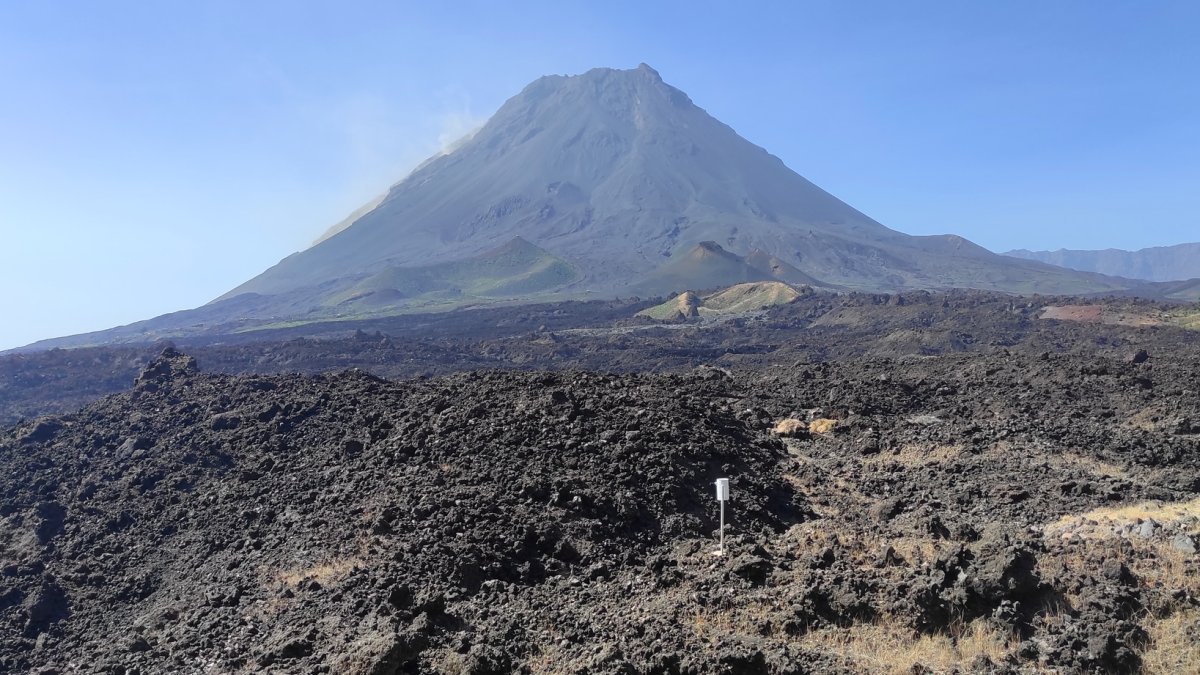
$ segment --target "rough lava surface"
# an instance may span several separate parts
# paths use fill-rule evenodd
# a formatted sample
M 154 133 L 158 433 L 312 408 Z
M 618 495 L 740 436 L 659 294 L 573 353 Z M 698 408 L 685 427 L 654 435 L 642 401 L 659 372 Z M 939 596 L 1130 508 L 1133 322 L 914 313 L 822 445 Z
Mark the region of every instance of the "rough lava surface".
M 862 297 L 772 309 L 760 318 L 758 338 L 802 323 L 814 342 L 669 357 L 671 374 L 486 370 L 389 381 L 359 370 L 311 375 L 213 375 L 189 355 L 168 348 L 148 363 L 131 388 L 72 412 L 26 420 L 0 434 L 0 671 L 53 673 L 247 672 L 686 673 L 878 672 L 861 642 L 829 642 L 886 628 L 901 639 L 947 640 L 962 654 L 969 630 L 1002 636 L 996 649 L 948 667 L 914 656 L 914 673 L 956 669 L 960 672 L 1133 672 L 1147 663 L 1164 620 L 1200 617 L 1197 499 L 1200 495 L 1200 349 L 1192 331 L 1044 322 L 1007 300 L 920 295 Z M 735 328 L 633 324 L 623 333 L 534 334 L 529 343 L 578 359 L 606 353 L 590 341 L 659 355 L 683 335 L 720 345 Z M 721 475 L 733 480 L 727 554 L 715 556 L 713 480 Z M 856 329 L 881 337 L 869 345 L 855 342 Z M 935 343 L 962 347 L 925 353 Z

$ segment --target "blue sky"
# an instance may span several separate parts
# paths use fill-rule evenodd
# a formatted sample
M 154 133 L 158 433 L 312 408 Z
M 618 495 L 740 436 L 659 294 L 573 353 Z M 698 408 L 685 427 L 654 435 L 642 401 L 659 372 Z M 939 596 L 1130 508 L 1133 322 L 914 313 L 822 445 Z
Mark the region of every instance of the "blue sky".
M 1200 240 L 1200 40 L 1200 2 L 811 2 L 747 4 L 730 2 L 474 3 L 208 1 L 172 2 L 8 0 L 0 5 L 0 329 L 0 350 L 47 337 L 99 329 L 205 303 L 301 247 L 540 75 L 648 63 L 708 111 L 818 184 L 891 228 L 915 234 L 954 232 L 992 249 L 1139 247 Z

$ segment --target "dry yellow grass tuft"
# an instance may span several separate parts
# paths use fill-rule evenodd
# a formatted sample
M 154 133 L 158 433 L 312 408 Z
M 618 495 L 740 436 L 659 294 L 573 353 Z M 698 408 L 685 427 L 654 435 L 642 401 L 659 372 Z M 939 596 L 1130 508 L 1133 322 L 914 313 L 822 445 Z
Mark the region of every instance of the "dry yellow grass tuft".
M 310 581 L 316 581 L 323 586 L 327 586 L 348 576 L 350 572 L 357 568 L 363 562 L 358 558 L 340 558 L 307 567 L 302 567 L 279 571 L 274 576 L 276 580 L 290 586 L 298 586 L 301 582 Z
M 883 551 L 889 546 L 905 561 L 907 565 L 895 568 L 897 576 L 907 574 L 912 565 L 934 560 L 943 553 L 948 545 L 944 540 L 938 540 L 928 536 L 917 536 L 901 534 L 890 536 L 863 532 L 850 529 L 839 529 L 827 520 L 817 523 L 805 523 L 792 526 L 786 533 L 786 537 L 809 550 L 815 551 L 824 546 L 839 546 L 856 566 L 865 569 L 876 569 L 876 564 Z
M 831 432 L 838 424 L 837 420 L 825 418 L 819 418 L 809 423 L 808 428 L 809 432 L 815 434 L 826 434 Z
M 1125 563 L 1144 589 L 1149 591 L 1145 601 L 1148 607 L 1157 611 L 1170 611 L 1176 602 L 1170 596 L 1178 590 L 1193 596 L 1200 595 L 1200 576 L 1197 572 L 1198 566 L 1193 556 L 1173 548 L 1170 541 L 1151 539 L 1130 538 L 1123 543 L 1113 537 L 1106 539 L 1086 539 L 1070 554 L 1040 557 L 1038 564 L 1039 573 L 1053 573 L 1059 566 L 1078 574 L 1093 572 L 1098 560 L 1109 558 L 1120 560 Z M 1078 600 L 1069 593 L 1065 597 L 1075 606 Z
M 900 536 L 880 540 L 875 546 L 875 550 L 879 550 L 885 545 L 889 545 L 903 558 L 911 563 L 918 561 L 934 561 L 947 548 L 945 542 L 930 537 L 914 536 Z
M 1155 612 L 1168 615 L 1174 608 L 1173 594 L 1180 591 L 1193 596 L 1200 595 L 1200 565 L 1193 555 L 1177 549 L 1169 538 L 1144 538 L 1136 536 L 1120 540 L 1113 530 L 1114 526 L 1152 519 L 1167 527 L 1184 518 L 1200 516 L 1200 498 L 1186 502 L 1146 502 L 1124 506 L 1100 508 L 1078 516 L 1065 517 L 1046 527 L 1045 534 L 1055 536 L 1061 532 L 1082 538 L 1081 545 L 1073 553 L 1039 561 L 1039 566 L 1056 564 L 1083 574 L 1095 565 L 1095 560 L 1107 557 L 1122 560 L 1139 580 L 1142 587 L 1152 592 L 1148 597 L 1147 606 Z M 1200 525 L 1189 528 L 1194 533 L 1200 532 Z
M 871 624 L 860 624 L 844 629 L 833 628 L 811 631 L 800 638 L 799 645 L 803 648 L 834 657 L 844 668 L 873 673 L 904 675 L 929 669 L 938 673 L 956 671 L 971 672 L 974 662 L 982 656 L 997 664 L 1015 650 L 1018 638 L 1002 633 L 982 619 L 960 627 L 949 635 L 921 635 L 893 621 L 882 621 Z
M 1149 675 L 1175 675 L 1181 673 L 1200 673 L 1200 610 L 1189 609 L 1175 612 L 1164 618 L 1151 618 L 1143 622 L 1143 627 L 1149 635 L 1149 641 L 1141 654 L 1142 660 L 1142 673 Z
M 1150 501 L 1129 505 L 1099 508 L 1080 515 L 1067 515 L 1046 527 L 1047 533 L 1058 532 L 1084 524 L 1102 527 L 1150 519 L 1164 525 L 1175 522 L 1187 517 L 1200 518 L 1200 498 L 1186 502 L 1172 502 Z
M 780 421 L 773 427 L 772 433 L 778 436 L 785 437 L 790 437 L 799 435 L 807 430 L 807 425 L 801 420 L 793 418 L 788 418 Z
M 1200 574 L 1197 574 L 1197 566 L 1194 556 L 1175 549 L 1165 542 L 1154 542 L 1157 549 L 1154 556 L 1143 556 L 1134 562 L 1131 568 L 1135 574 L 1144 579 L 1148 579 L 1160 587 L 1171 589 L 1184 589 L 1192 596 L 1200 596 Z

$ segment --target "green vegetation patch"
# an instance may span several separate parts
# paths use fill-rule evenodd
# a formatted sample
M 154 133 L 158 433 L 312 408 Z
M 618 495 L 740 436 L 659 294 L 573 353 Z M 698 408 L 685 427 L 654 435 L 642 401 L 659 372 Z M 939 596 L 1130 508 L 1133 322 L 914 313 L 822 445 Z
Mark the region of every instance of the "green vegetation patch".
M 1172 317 L 1173 322 L 1185 328 L 1195 330 L 1200 330 L 1200 307 L 1191 307 L 1175 312 Z

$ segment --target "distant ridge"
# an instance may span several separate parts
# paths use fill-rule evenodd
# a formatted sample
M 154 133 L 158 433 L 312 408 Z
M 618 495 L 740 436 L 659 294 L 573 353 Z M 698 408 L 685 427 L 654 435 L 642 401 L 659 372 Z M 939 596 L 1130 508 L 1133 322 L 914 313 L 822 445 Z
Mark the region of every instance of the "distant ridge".
M 1023 249 L 1009 251 L 1004 255 L 1041 262 L 1077 270 L 1133 279 L 1160 282 L 1182 281 L 1200 278 L 1200 243 L 1185 243 L 1171 246 L 1150 247 L 1132 251 L 1118 249 L 1034 251 Z

